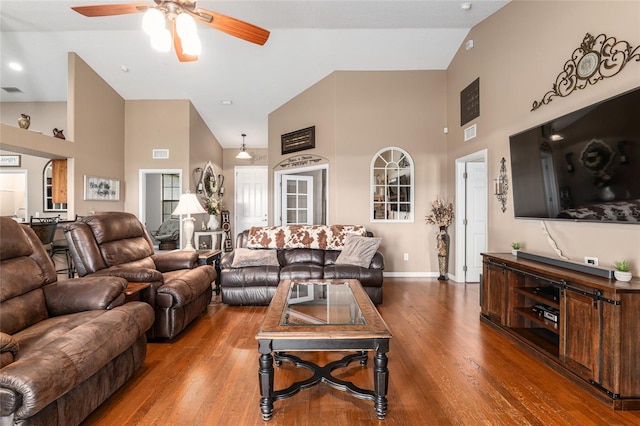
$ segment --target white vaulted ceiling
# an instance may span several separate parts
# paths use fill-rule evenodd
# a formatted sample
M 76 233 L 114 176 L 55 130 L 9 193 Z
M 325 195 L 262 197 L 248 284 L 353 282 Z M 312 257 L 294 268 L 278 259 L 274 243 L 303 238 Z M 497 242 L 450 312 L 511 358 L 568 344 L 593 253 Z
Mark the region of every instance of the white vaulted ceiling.
M 240 147 L 242 133 L 247 133 L 246 142 L 250 148 L 266 147 L 268 114 L 333 71 L 340 70 L 445 70 L 471 28 L 505 5 L 508 1 L 475 0 L 468 11 L 461 10 L 462 1 L 449 0 L 431 1 L 378 0 L 374 1 L 341 0 L 227 1 L 199 1 L 196 6 L 247 21 L 272 32 L 265 46 L 254 45 L 203 25 L 197 26 L 204 50 L 197 62 L 179 63 L 174 52 L 158 53 L 150 47 L 148 38 L 141 29 L 142 14 L 87 18 L 71 10 L 71 6 L 128 2 L 125 0 L 72 1 L 0 0 L 1 60 L 0 87 L 18 87 L 22 93 L 0 92 L 1 101 L 66 101 L 66 77 L 67 52 L 75 52 L 126 100 L 145 99 L 189 99 L 224 148 Z M 25 69 L 21 72 L 9 70 L 8 62 L 20 62 Z M 225 100 L 232 100 L 232 105 L 222 105 Z M 146 3 L 140 0 L 131 3 Z

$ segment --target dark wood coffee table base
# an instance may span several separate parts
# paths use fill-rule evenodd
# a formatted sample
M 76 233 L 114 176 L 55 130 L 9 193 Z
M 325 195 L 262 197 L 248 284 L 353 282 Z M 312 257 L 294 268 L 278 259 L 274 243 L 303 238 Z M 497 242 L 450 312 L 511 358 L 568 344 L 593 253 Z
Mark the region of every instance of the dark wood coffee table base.
M 373 401 L 377 418 L 381 420 L 385 418 L 388 404 L 386 395 L 388 387 L 388 359 L 386 354 L 389 349 L 389 339 L 376 339 L 376 345 L 370 349 L 376 349 L 374 360 L 374 389 L 370 390 L 361 388 L 350 382 L 336 378 L 331 374 L 334 370 L 346 367 L 354 361 L 360 361 L 360 365 L 367 365 L 368 351 L 360 351 L 347 355 L 341 359 L 322 366 L 316 364 L 285 352 L 276 352 L 272 355 L 271 341 L 259 340 L 259 351 L 261 355 L 259 361 L 259 378 L 261 395 L 260 404 L 263 420 L 267 421 L 271 419 L 274 407 L 274 401 L 283 400 L 294 396 L 301 390 L 308 389 L 320 383 L 325 383 L 336 389 L 347 392 L 360 399 Z M 313 376 L 305 380 L 293 383 L 285 389 L 279 390 L 274 390 L 274 359 L 276 366 L 280 366 L 282 362 L 289 362 L 300 368 L 304 368 L 314 372 Z
M 261 327 L 256 336 L 258 342 L 259 360 L 260 409 L 263 420 L 267 421 L 272 418 L 274 402 L 294 396 L 301 390 L 310 388 L 323 382 L 339 390 L 344 391 L 358 398 L 373 401 L 377 419 L 385 419 L 388 404 L 387 395 L 389 373 L 387 355 L 390 345 L 391 333 L 359 281 L 353 279 L 345 280 L 284 280 L 280 282 L 267 311 Z M 331 374 L 334 370 L 345 367 L 358 360 L 362 366 L 367 365 L 368 351 L 373 351 L 373 370 L 374 390 L 362 389 L 351 382 L 338 379 Z M 312 377 L 292 384 L 284 389 L 274 390 L 274 363 L 279 366 L 283 362 L 290 362 L 296 366 L 313 372 Z M 313 352 L 317 351 L 341 351 L 349 354 L 339 360 L 321 366 L 294 356 L 290 352 Z

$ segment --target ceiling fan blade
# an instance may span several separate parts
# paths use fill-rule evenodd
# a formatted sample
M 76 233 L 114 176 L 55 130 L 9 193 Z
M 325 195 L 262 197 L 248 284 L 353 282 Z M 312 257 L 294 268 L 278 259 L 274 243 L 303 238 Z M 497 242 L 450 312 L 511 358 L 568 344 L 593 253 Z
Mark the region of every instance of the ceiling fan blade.
M 174 44 L 174 48 L 179 61 L 182 62 L 192 62 L 198 60 L 198 56 L 194 55 L 189 55 L 184 53 L 182 43 L 180 38 L 176 30 L 175 21 L 171 20 L 171 30 Z
M 222 14 L 207 10 L 197 8 L 192 13 L 200 22 L 213 28 L 247 41 L 260 45 L 264 45 L 269 38 L 270 32 L 252 24 Z
M 150 8 L 155 6 L 143 3 L 128 3 L 126 4 L 108 4 L 98 5 L 78 6 L 70 7 L 75 11 L 87 17 L 96 17 L 127 14 L 143 12 Z

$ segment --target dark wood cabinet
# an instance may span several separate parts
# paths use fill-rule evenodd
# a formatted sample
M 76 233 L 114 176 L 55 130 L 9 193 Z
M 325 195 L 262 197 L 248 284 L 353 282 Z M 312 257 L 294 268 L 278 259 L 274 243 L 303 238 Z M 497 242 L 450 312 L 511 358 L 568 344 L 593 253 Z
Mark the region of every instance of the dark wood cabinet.
M 640 347 L 637 343 L 637 337 L 640 332 L 640 282 L 637 278 L 628 283 L 624 283 L 507 254 L 483 254 L 483 275 L 481 297 L 481 320 L 496 329 L 560 373 L 573 380 L 615 409 L 640 409 Z
M 489 263 L 485 263 L 483 273 L 483 277 L 482 302 L 481 307 L 483 314 L 499 324 L 505 325 L 506 309 L 507 271 L 502 266 Z
M 568 367 L 585 379 L 597 381 L 599 370 L 601 351 L 600 336 L 602 335 L 601 320 L 602 302 L 596 299 L 596 295 L 590 293 L 588 289 L 568 287 L 564 289 L 562 327 L 564 334 L 562 341 L 561 356 Z

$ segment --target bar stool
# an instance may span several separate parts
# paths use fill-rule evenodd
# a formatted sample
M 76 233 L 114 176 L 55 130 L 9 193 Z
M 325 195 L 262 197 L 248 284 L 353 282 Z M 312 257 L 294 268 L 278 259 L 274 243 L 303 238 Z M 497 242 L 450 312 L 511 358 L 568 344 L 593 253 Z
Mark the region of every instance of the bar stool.
M 30 219 L 29 225 L 34 231 L 40 240 L 50 257 L 52 256 L 52 252 L 53 242 L 55 235 L 57 227 L 58 218 L 52 217 L 42 218 L 38 218 L 31 216 Z
M 61 239 L 55 240 L 55 236 L 60 219 L 59 216 L 55 217 L 48 217 L 38 218 L 30 216 L 30 226 L 35 232 L 41 241 L 55 266 L 55 261 L 54 256 L 63 254 L 66 262 L 66 268 L 58 269 L 56 267 L 56 272 L 62 274 L 66 273 L 68 278 L 73 278 L 75 275 L 75 270 L 73 262 L 66 239 Z
M 67 268 L 57 269 L 56 270 L 57 273 L 66 273 L 68 278 L 73 278 L 75 275 L 75 269 L 72 257 L 69 249 L 68 242 L 64 239 L 52 240 L 51 252 L 50 257 L 51 255 L 52 261 L 55 255 L 64 255 Z

